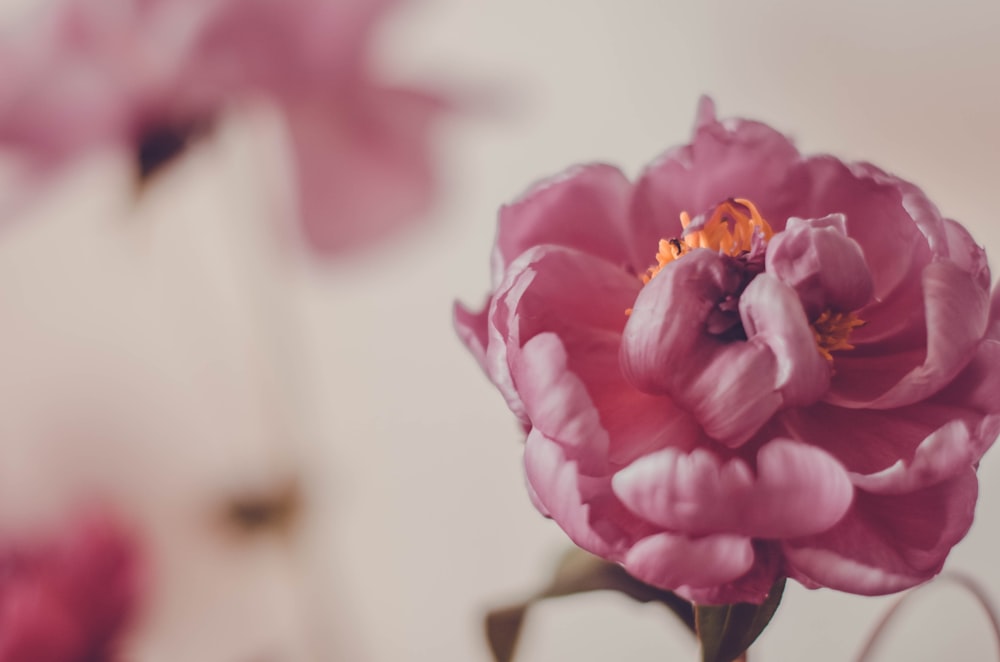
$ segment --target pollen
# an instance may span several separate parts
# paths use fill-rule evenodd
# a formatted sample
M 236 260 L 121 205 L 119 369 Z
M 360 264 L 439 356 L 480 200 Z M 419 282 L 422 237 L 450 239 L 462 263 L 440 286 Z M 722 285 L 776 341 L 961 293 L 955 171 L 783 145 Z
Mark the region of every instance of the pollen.
M 656 263 L 640 276 L 644 283 L 650 282 L 666 265 L 683 256 L 693 249 L 706 248 L 735 257 L 750 251 L 755 234 L 759 233 L 766 242 L 773 236 L 773 229 L 762 216 L 753 203 L 744 198 L 732 198 L 720 204 L 713 210 L 711 215 L 698 230 L 687 232 L 692 220 L 687 212 L 680 213 L 680 222 L 685 231 L 680 238 L 660 239 L 656 256 Z
M 854 345 L 848 343 L 848 339 L 853 330 L 864 325 L 864 321 L 860 319 L 853 313 L 834 313 L 829 309 L 820 315 L 812 324 L 813 331 L 819 353 L 829 362 L 833 362 L 832 352 L 837 351 L 854 349 Z

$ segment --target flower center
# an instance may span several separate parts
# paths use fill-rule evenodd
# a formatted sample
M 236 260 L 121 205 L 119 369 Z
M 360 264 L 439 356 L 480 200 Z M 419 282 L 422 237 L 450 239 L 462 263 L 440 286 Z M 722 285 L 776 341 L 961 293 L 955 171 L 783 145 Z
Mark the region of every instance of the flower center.
M 753 203 L 746 199 L 734 198 L 719 204 L 708 217 L 701 217 L 693 221 L 687 212 L 681 212 L 680 219 L 684 231 L 680 238 L 660 239 L 656 257 L 657 263 L 649 268 L 641 277 L 644 283 L 648 283 L 668 264 L 695 248 L 707 248 L 736 257 L 752 251 L 755 235 L 765 244 L 773 234 L 772 228 L 759 212 Z
M 831 352 L 841 350 L 849 350 L 855 347 L 846 341 L 853 330 L 865 324 L 863 320 L 859 319 L 854 313 L 835 313 L 828 309 L 818 317 L 812 324 L 813 331 L 820 354 L 832 364 L 833 358 Z
M 707 331 L 712 335 L 731 340 L 745 340 L 746 336 L 738 315 L 738 297 L 751 279 L 763 271 L 764 248 L 775 232 L 752 202 L 743 198 L 731 198 L 716 206 L 711 213 L 692 220 L 687 212 L 680 212 L 680 222 L 684 229 L 681 236 L 659 240 L 656 264 L 649 267 L 639 278 L 647 285 L 667 265 L 697 248 L 706 248 L 738 259 L 744 274 L 740 289 L 719 302 L 707 321 Z M 829 362 L 833 362 L 832 352 L 855 349 L 847 340 L 853 331 L 866 323 L 851 312 L 838 312 L 828 309 L 810 323 L 819 353 Z M 625 314 L 631 314 L 631 307 Z

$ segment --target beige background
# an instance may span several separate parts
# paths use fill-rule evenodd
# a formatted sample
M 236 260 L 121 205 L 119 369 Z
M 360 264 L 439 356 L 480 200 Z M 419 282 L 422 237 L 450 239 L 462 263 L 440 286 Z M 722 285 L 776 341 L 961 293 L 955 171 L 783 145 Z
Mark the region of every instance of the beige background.
M 534 513 L 523 490 L 517 429 L 503 403 L 450 331 L 452 298 L 477 304 L 486 290 L 495 209 L 535 179 L 582 160 L 614 161 L 633 173 L 665 147 L 687 139 L 698 95 L 712 93 L 722 114 L 757 117 L 793 134 L 804 149 L 873 161 L 922 185 L 944 212 L 964 222 L 994 256 L 1000 249 L 996 196 L 1000 150 L 1000 39 L 1000 4 L 994 1 L 790 3 L 773 0 L 692 3 L 633 0 L 426 0 L 399 12 L 379 39 L 385 65 L 399 76 L 470 86 L 473 98 L 503 98 L 489 112 L 476 105 L 441 134 L 443 196 L 430 224 L 377 250 L 324 267 L 289 260 L 286 237 L 269 221 L 287 212 L 276 126 L 265 109 L 250 110 L 154 183 L 138 205 L 128 201 L 129 167 L 122 154 L 101 154 L 65 175 L 44 200 L 3 229 L 0 268 L 0 528 L 15 532 L 57 518 L 87 495 L 110 494 L 148 535 L 156 582 L 143 626 L 131 643 L 138 662 L 278 662 L 299 660 L 486 661 L 479 620 L 486 607 L 516 599 L 539 584 L 567 541 L 555 526 Z M 541 606 L 525 631 L 523 662 L 695 659 L 694 644 L 661 610 L 599 595 Z M 754 652 L 755 660 L 847 660 L 891 601 L 794 588 Z M 941 586 L 927 590 L 891 630 L 877 660 L 991 659 L 994 654 L 985 620 L 958 590 Z M 297 474 L 312 497 L 301 533 L 290 541 L 266 536 L 240 540 L 220 530 L 215 513 L 232 494 L 275 489 Z M 1000 458 L 990 454 L 981 467 L 982 495 L 973 531 L 949 559 L 949 568 L 972 574 L 1000 598 Z M 1 0 L 5 20 L 20 13 L 32 0 Z

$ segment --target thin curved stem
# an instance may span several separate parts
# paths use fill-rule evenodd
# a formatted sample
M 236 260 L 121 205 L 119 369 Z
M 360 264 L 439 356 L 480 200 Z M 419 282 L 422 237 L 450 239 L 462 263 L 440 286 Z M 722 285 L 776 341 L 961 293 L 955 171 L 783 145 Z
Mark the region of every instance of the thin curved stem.
M 944 581 L 949 581 L 969 592 L 986 614 L 989 621 L 997 648 L 998 661 L 1000 658 L 1000 621 L 995 608 L 988 594 L 976 580 L 966 575 L 955 572 L 950 572 L 941 574 L 935 584 Z M 857 658 L 857 662 L 867 662 L 890 623 L 903 605 L 911 601 L 913 597 L 932 584 L 925 584 L 908 592 L 898 599 L 885 613 L 870 634 Z

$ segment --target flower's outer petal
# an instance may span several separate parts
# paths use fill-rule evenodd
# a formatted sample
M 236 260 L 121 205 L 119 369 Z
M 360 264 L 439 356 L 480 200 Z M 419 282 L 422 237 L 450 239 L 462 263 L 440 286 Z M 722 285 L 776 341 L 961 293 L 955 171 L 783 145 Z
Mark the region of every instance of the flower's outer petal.
M 901 459 L 888 468 L 873 474 L 852 474 L 851 479 L 857 487 L 871 493 L 888 494 L 905 494 L 942 482 L 975 465 L 988 443 L 963 421 L 955 420 L 946 424 L 928 436 L 917 448 L 912 458 L 908 460 Z M 998 416 L 992 416 L 985 420 L 985 427 L 995 433 L 998 429 Z
M 973 358 L 962 372 L 947 387 L 932 398 L 930 402 L 944 406 L 964 409 L 980 415 L 1000 414 L 1000 372 L 997 368 L 1000 364 L 1000 340 L 988 337 L 980 343 Z M 926 402 L 917 406 L 926 406 Z
M 972 280 L 978 288 L 989 291 L 991 278 L 986 254 L 984 249 L 973 238 L 963 226 L 951 219 L 944 219 L 944 232 L 947 243 L 947 256 L 958 268 L 970 274 Z
M 789 219 L 785 231 L 776 235 L 768 244 L 765 265 L 766 272 L 775 276 L 795 290 L 809 319 L 814 319 L 826 310 L 845 312 L 856 310 L 868 303 L 872 295 L 872 281 L 860 246 L 846 235 L 845 221 L 842 215 L 837 214 L 818 219 L 804 220 L 796 218 Z
M 638 541 L 625 555 L 624 566 L 629 573 L 643 582 L 669 590 L 685 587 L 700 588 L 713 587 L 733 581 L 749 571 L 754 563 L 754 551 L 750 539 L 734 535 L 713 535 L 695 538 L 664 531 Z
M 488 342 L 488 316 L 490 303 L 489 299 L 478 313 L 457 302 L 453 306 L 453 325 L 460 339 L 483 369 L 486 370 L 486 349 Z
M 930 399 L 907 407 L 889 410 L 844 409 L 823 404 L 804 409 L 790 410 L 782 414 L 783 423 L 797 438 L 825 449 L 839 459 L 853 475 L 855 484 L 869 491 L 898 492 L 912 491 L 952 478 L 976 463 L 994 442 L 1000 430 L 1000 385 L 1000 342 L 985 339 L 980 345 L 973 360 L 946 388 Z
M 957 477 L 916 492 L 899 495 L 879 495 L 858 491 L 853 506 L 839 524 L 823 534 L 784 542 L 784 549 L 789 575 L 809 585 L 818 585 L 861 595 L 879 595 L 903 590 L 928 580 L 939 572 L 949 551 L 967 532 L 972 522 L 978 489 L 974 469 L 968 468 Z
M 991 297 L 989 318 L 990 320 L 986 335 L 989 339 L 1000 340 L 1000 287 L 995 288 Z
M 537 334 L 549 331 L 559 334 L 588 333 L 591 329 L 619 331 L 624 324 L 626 308 L 631 304 L 640 285 L 639 281 L 601 259 L 572 249 L 550 245 L 529 249 L 511 264 L 491 301 L 485 362 L 487 373 L 503 395 L 512 411 L 526 424 L 524 407 L 510 373 L 509 351 L 520 352 L 520 347 Z
M 641 517 L 666 529 L 695 536 L 719 533 L 735 534 L 755 538 L 787 538 L 814 534 L 830 529 L 844 514 L 852 501 L 853 489 L 850 479 L 839 462 L 823 450 L 789 440 L 778 439 L 764 445 L 757 454 L 756 473 L 739 457 L 724 462 L 704 448 L 689 453 L 669 448 L 648 455 L 617 473 L 611 482 L 616 494 L 629 509 Z
M 492 262 L 494 284 L 499 283 L 507 266 L 522 253 L 532 247 L 545 244 L 568 246 L 604 259 L 617 266 L 626 266 L 629 262 L 624 247 L 624 228 L 628 199 L 632 185 L 617 167 L 601 164 L 593 164 L 574 168 L 537 184 L 518 200 L 501 208 Z M 647 265 L 644 261 L 634 270 L 641 271 Z
M 761 123 L 736 119 L 720 121 L 715 118 L 714 107 L 709 99 L 703 99 L 691 144 L 669 150 L 647 167 L 637 183 L 629 215 L 630 229 L 628 233 L 633 261 L 638 264 L 650 264 L 660 238 L 680 236 L 682 230 L 679 220 L 680 212 L 687 211 L 694 217 L 730 197 L 747 198 L 754 202 L 776 230 L 782 230 L 786 217 L 775 216 L 771 211 L 781 207 L 780 201 L 787 172 L 800 158 L 798 151 L 787 137 Z
M 739 284 L 739 276 L 727 258 L 709 250 L 696 250 L 661 270 L 640 292 L 623 334 L 621 353 L 622 366 L 627 379 L 640 390 L 654 395 L 668 395 L 697 419 L 709 436 L 731 445 L 742 444 L 766 422 L 782 403 L 775 387 L 777 361 L 769 348 L 761 343 L 724 343 L 705 332 L 705 322 L 718 303 L 735 291 Z
M 489 314 L 488 337 L 485 363 L 487 373 L 504 396 L 511 409 L 524 423 L 528 423 L 521 397 L 510 373 L 513 354 L 520 352 L 523 345 L 539 333 L 552 332 L 564 339 L 570 336 L 590 337 L 595 331 L 619 333 L 627 318 L 625 312 L 641 285 L 640 281 L 602 259 L 574 249 L 544 244 L 528 250 L 511 264 L 493 298 Z
M 567 447 L 565 454 L 577 463 L 579 472 L 586 474 L 606 474 L 610 440 L 583 382 L 577 375 L 568 368 L 566 350 L 558 336 L 552 333 L 544 333 L 531 338 L 515 356 L 511 369 L 528 419 L 534 428 L 548 439 Z M 616 357 L 617 342 L 612 337 L 610 347 L 593 347 L 597 356 Z M 617 368 L 617 365 L 603 366 L 598 362 L 598 372 L 603 367 Z
M 619 466 L 647 453 L 669 445 L 689 449 L 702 439 L 701 431 L 691 418 L 665 398 L 646 395 L 632 388 L 622 377 L 618 361 L 619 335 L 595 331 L 588 334 L 574 334 L 561 338 L 553 333 L 542 333 L 529 340 L 520 351 L 511 353 L 511 373 L 530 423 L 548 438 L 562 445 L 568 457 L 578 463 L 579 471 L 585 475 L 607 475 L 613 466 Z
M 517 323 L 510 336 L 522 344 L 539 333 L 552 331 L 563 334 L 579 327 L 621 333 L 628 319 L 627 311 L 641 288 L 641 281 L 608 262 L 580 250 L 552 245 L 543 245 L 527 250 L 508 269 L 495 298 L 504 299 L 512 321 Z M 510 287 L 510 283 L 526 280 L 524 288 Z
M 548 439 L 537 430 L 532 430 L 526 440 L 524 460 L 527 478 L 537 500 L 543 507 L 542 512 L 553 519 L 577 545 L 586 550 L 609 560 L 619 561 L 624 553 L 635 541 L 652 534 L 652 528 L 631 514 L 612 494 L 609 477 L 581 477 L 576 463 L 568 460 L 561 445 Z
M 837 374 L 825 399 L 830 403 L 845 407 L 860 407 L 883 409 L 908 405 L 929 397 L 949 383 L 969 362 L 986 331 L 989 313 L 989 292 L 977 284 L 977 276 L 963 270 L 953 262 L 943 259 L 932 262 L 923 270 L 922 278 L 926 315 L 927 349 L 923 361 L 902 374 L 892 370 L 907 364 L 875 359 L 859 351 L 843 353 L 837 360 Z
M 491 300 L 488 312 L 487 340 L 485 359 L 485 370 L 490 379 L 500 392 L 511 411 L 527 429 L 530 425 L 524 410 L 524 406 L 511 376 L 508 355 L 509 347 L 520 347 L 519 326 L 514 313 L 517 301 L 536 275 L 530 267 L 530 257 L 526 255 L 521 268 L 512 268 Z
M 284 105 L 285 116 L 293 147 L 299 190 L 303 234 L 308 246 L 321 255 L 330 255 L 375 241 L 411 222 L 429 207 L 435 188 L 429 145 L 431 126 L 442 110 L 441 101 L 417 93 L 385 89 L 357 89 L 346 99 L 312 100 Z
M 674 592 L 698 605 L 728 605 L 740 602 L 761 604 L 765 601 L 778 578 L 784 574 L 782 553 L 779 544 L 769 541 L 753 540 L 754 562 L 749 571 L 735 580 L 715 586 L 698 588 L 688 586 L 680 587 Z

